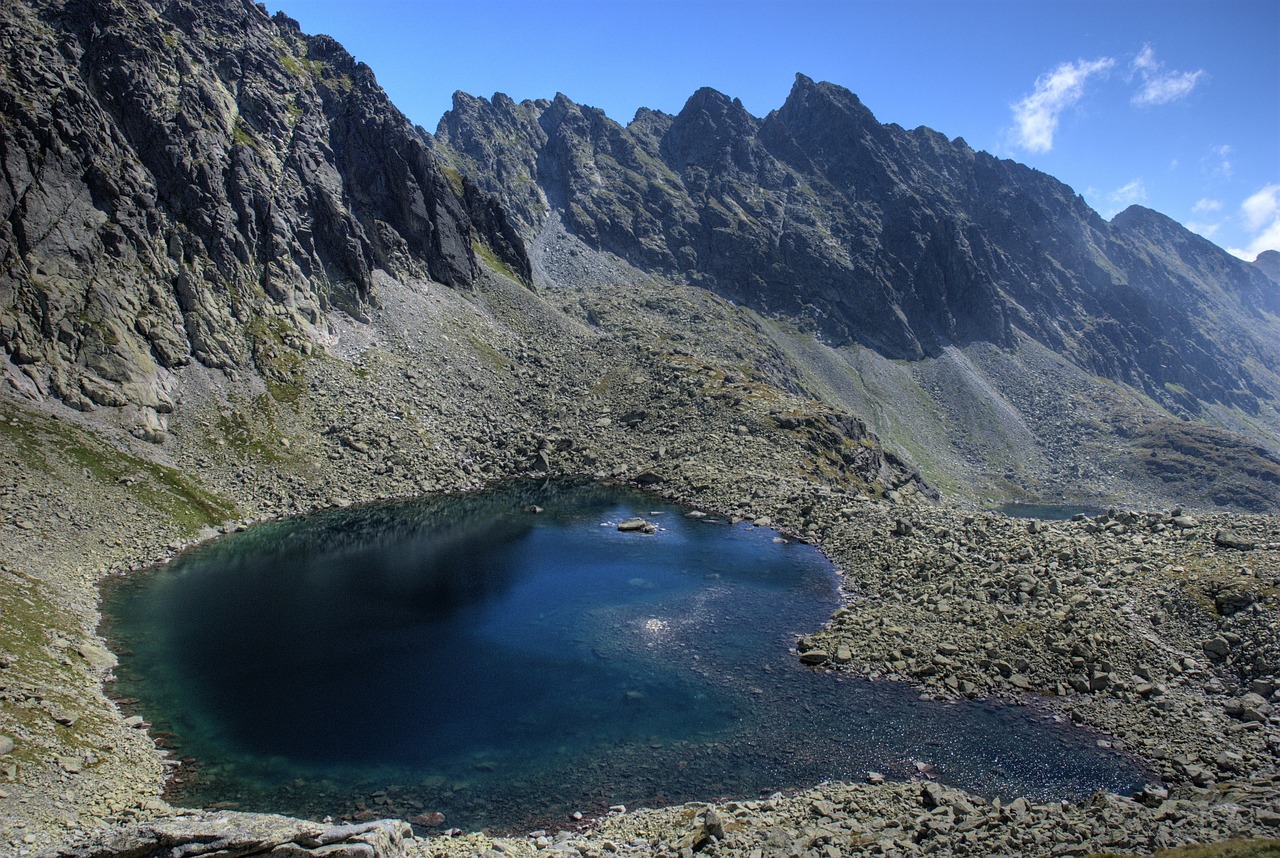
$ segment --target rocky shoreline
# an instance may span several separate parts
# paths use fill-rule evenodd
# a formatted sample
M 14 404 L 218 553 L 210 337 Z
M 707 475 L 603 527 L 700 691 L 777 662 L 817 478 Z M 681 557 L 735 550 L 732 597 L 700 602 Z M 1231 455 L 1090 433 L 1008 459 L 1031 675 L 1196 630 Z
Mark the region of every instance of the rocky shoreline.
M 328 354 L 308 359 L 299 385 L 269 393 L 260 381 L 187 367 L 167 441 L 153 446 L 110 426 L 110 411 L 86 416 L 55 405 L 0 398 L 6 478 L 0 489 L 4 625 L 0 732 L 16 744 L 0 761 L 0 842 L 13 855 L 118 855 L 112 836 L 174 848 L 164 825 L 209 834 L 224 816 L 181 812 L 162 801 L 163 777 L 174 765 L 101 692 L 115 660 L 97 637 L 96 582 L 164 558 L 193 541 L 266 518 L 429 491 L 473 489 L 502 478 L 567 474 L 630 482 L 697 508 L 773 525 L 820 545 L 843 572 L 848 600 L 827 625 L 797 642 L 797 652 L 818 669 L 906 679 L 931 696 L 1045 696 L 1048 706 L 1151 762 L 1167 782 L 1138 799 L 1108 796 L 1072 805 L 998 804 L 930 783 L 824 784 L 773 798 L 610 814 L 521 838 L 495 838 L 423 825 L 384 854 L 797 854 L 1085 854 L 1103 849 L 1148 851 L 1165 846 L 1280 833 L 1280 720 L 1274 710 L 1279 655 L 1274 628 L 1280 572 L 1280 524 L 1274 516 L 1121 512 L 1083 521 L 1040 523 L 929 503 L 929 489 L 852 421 L 788 390 L 785 360 L 749 331 L 760 319 L 697 290 L 643 282 L 624 293 L 587 287 L 539 296 L 497 277 L 469 298 L 433 285 L 382 284 L 382 308 L 370 324 L 337 321 Z M 276 833 L 249 838 L 305 854 L 292 821 L 260 822 Z M 370 855 L 368 844 L 337 854 Z

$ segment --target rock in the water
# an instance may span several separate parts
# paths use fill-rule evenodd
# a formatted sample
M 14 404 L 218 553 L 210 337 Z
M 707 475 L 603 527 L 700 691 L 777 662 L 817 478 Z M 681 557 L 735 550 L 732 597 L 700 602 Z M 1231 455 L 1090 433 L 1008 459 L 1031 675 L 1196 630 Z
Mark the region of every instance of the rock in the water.
M 803 664 L 814 665 L 824 664 L 832 659 L 830 654 L 823 650 L 817 649 L 813 649 L 800 654 L 800 660 Z
M 657 529 L 656 525 L 641 518 L 634 518 L 623 521 L 617 525 L 617 530 L 623 532 L 636 532 L 648 534 L 654 534 Z

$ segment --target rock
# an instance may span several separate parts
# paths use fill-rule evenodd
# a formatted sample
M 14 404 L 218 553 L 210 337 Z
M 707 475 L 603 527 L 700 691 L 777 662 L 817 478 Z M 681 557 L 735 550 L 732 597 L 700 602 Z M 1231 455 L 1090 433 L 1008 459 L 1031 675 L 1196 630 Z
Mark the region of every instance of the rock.
M 621 532 L 635 532 L 647 534 L 651 534 L 656 533 L 657 527 L 655 524 L 648 522 L 641 518 L 634 518 L 623 521 L 617 525 L 617 530 Z
M 269 855 L 278 858 L 408 858 L 407 845 L 413 842 L 412 830 L 407 823 L 397 820 L 383 820 L 351 825 L 333 825 L 264 814 L 253 814 L 225 811 L 217 813 L 199 812 L 100 830 L 74 845 L 59 846 L 43 854 L 42 858 L 120 858 L 138 855 L 206 855 L 230 856 Z
M 1214 595 L 1214 602 L 1220 614 L 1224 616 L 1230 616 L 1248 607 L 1254 603 L 1255 597 L 1253 593 L 1247 590 L 1231 589 L 1226 589 Z
M 851 662 L 853 657 L 852 652 L 848 646 L 842 644 L 837 647 L 834 657 L 834 661 L 839 664 L 846 664 Z
M 894 536 L 907 536 L 911 534 L 913 530 L 911 523 L 902 517 L 895 520 L 893 531 Z
M 1176 527 L 1180 529 L 1191 529 L 1199 526 L 1199 521 L 1193 516 L 1183 514 L 1171 517 L 1171 523 Z
M 1250 692 L 1240 697 L 1229 700 L 1224 706 L 1224 712 L 1243 721 L 1261 723 L 1266 722 L 1273 709 L 1272 705 L 1260 695 Z
M 412 824 L 427 827 L 437 827 L 441 825 L 445 822 L 445 818 L 444 814 L 437 812 L 429 812 L 408 817 L 407 821 Z
M 1227 641 L 1222 636 L 1218 636 L 1205 641 L 1202 645 L 1204 652 L 1211 658 L 1217 660 L 1224 660 L 1230 652 L 1230 647 Z
M 13 751 L 15 747 L 15 741 L 9 736 L 0 735 L 0 756 L 6 755 Z
M 880 785 L 886 783 L 886 778 L 884 774 L 874 771 L 868 771 L 866 775 L 866 782 L 873 785 Z
M 76 649 L 93 668 L 100 670 L 110 670 L 117 666 L 117 660 L 114 654 L 102 647 L 91 643 L 82 643 Z
M 819 665 L 824 664 L 832 659 L 829 653 L 820 649 L 813 649 L 800 654 L 800 660 L 803 664 L 810 665 Z
M 1249 551 L 1253 550 L 1255 546 L 1254 542 L 1241 536 L 1230 530 L 1226 529 L 1220 529 L 1215 534 L 1213 539 L 1217 545 L 1228 548 L 1243 551 Z

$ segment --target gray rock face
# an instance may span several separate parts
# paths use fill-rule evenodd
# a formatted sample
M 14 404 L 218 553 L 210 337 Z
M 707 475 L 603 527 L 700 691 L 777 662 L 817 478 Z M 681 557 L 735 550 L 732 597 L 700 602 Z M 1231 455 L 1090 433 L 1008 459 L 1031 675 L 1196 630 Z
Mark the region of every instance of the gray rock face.
M 1280 290 L 1256 267 L 1236 259 L 1161 215 L 1135 206 L 1106 223 L 1067 186 L 1035 170 L 990 156 L 924 127 L 911 131 L 878 122 L 850 91 L 800 76 L 784 105 L 761 120 L 749 115 L 739 102 L 710 89 L 699 90 L 676 117 L 642 109 L 626 127 L 563 96 L 518 104 L 501 94 L 489 101 L 458 93 L 435 134 L 439 151 L 501 198 L 528 236 L 537 232 L 552 211 L 581 239 L 645 269 L 700 284 L 753 308 L 807 318 L 830 342 L 868 345 L 887 357 L 913 359 L 981 340 L 1005 347 L 1025 334 L 1093 374 L 1132 385 L 1178 413 L 1199 413 L 1205 402 L 1255 411 L 1280 396 L 1280 334 L 1271 315 L 1280 310 Z
M 195 360 L 221 369 L 253 365 L 267 377 L 286 375 L 333 306 L 357 316 L 373 301 L 372 272 L 380 268 L 398 277 L 427 277 L 466 290 L 479 272 L 474 248 L 483 246 L 516 275 L 528 280 L 528 261 L 497 203 L 442 171 L 417 130 L 390 104 L 369 70 L 328 37 L 305 37 L 291 19 L 231 0 L 112 4 L 33 0 L 0 8 L 0 335 L 11 385 L 32 396 L 54 395 L 85 411 L 99 405 L 142 407 L 139 434 L 160 441 L 172 402 L 166 371 Z

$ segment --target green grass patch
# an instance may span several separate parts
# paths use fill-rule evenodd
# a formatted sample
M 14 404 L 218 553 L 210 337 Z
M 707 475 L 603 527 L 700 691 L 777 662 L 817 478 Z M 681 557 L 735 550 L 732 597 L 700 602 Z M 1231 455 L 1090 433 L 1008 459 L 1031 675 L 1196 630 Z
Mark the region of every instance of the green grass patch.
M 464 187 L 462 174 L 456 169 L 442 164 L 441 169 L 444 175 L 455 195 L 461 198 L 464 192 Z
M 261 373 L 268 389 L 274 399 L 285 404 L 294 404 L 305 391 L 305 357 L 294 345 L 300 335 L 283 319 L 271 317 L 257 316 L 247 324 L 246 332 L 254 362 Z
M 105 443 L 86 430 L 65 421 L 57 421 L 43 415 L 19 412 L 12 404 L 0 401 L 0 435 L 11 454 L 16 454 L 22 464 L 31 470 L 58 478 L 64 477 L 68 466 L 88 471 L 93 478 L 105 484 L 120 484 L 134 499 L 168 519 L 188 533 L 197 533 L 201 528 L 239 516 L 236 508 L 228 501 L 206 490 L 176 469 L 132 455 Z
M 502 260 L 496 254 L 489 246 L 477 239 L 472 241 L 472 248 L 476 255 L 489 267 L 503 276 L 517 283 L 524 284 L 522 278 Z

